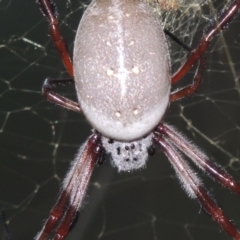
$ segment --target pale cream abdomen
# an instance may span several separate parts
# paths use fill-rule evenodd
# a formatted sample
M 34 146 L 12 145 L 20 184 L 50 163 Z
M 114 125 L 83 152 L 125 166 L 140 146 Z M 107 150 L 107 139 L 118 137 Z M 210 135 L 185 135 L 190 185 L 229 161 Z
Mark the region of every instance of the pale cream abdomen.
M 130 141 L 141 138 L 150 132 L 160 121 L 167 107 L 169 101 L 170 87 L 170 65 L 168 48 L 161 25 L 150 7 L 141 0 L 128 1 L 116 0 L 107 1 L 105 0 L 94 0 L 84 14 L 77 32 L 74 48 L 74 74 L 79 102 L 86 117 L 93 126 L 96 129 L 107 137 L 122 141 Z

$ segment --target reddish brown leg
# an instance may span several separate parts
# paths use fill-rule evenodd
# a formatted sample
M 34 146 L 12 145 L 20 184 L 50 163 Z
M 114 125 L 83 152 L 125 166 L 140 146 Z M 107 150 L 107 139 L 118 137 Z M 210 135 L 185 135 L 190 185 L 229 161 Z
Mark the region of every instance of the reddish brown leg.
M 78 103 L 68 99 L 68 98 L 63 97 L 56 93 L 52 91 L 52 86 L 56 86 L 54 85 L 59 84 L 73 83 L 75 81 L 72 79 L 49 79 L 47 78 L 44 82 L 42 89 L 43 94 L 46 98 L 49 101 L 66 108 L 77 112 L 82 112 Z
M 51 211 L 49 217 L 45 223 L 41 232 L 36 236 L 35 240 L 47 240 L 58 225 L 55 235 L 54 240 L 64 239 L 68 233 L 71 226 L 76 216 L 78 210 L 82 203 L 83 198 L 85 194 L 89 181 L 91 174 L 93 170 L 94 166 L 103 153 L 101 143 L 101 135 L 98 133 L 94 133 L 88 140 L 80 149 L 77 155 L 75 160 L 72 165 L 70 170 L 63 182 L 63 187 L 57 202 Z
M 193 83 L 178 90 L 172 93 L 171 92 L 170 99 L 171 102 L 176 101 L 184 97 L 186 97 L 192 94 L 197 91 L 197 90 L 200 86 L 202 82 L 203 73 L 205 68 L 205 64 L 206 62 L 204 58 L 202 56 L 199 60 L 199 65 L 196 73 L 193 80 Z
M 55 7 L 54 3 L 52 1 L 46 0 L 37 0 L 41 7 L 41 9 L 43 13 L 47 18 L 49 22 L 50 26 L 51 37 L 52 37 L 54 44 L 57 49 L 68 72 L 71 77 L 73 77 L 73 66 L 72 61 L 68 52 L 66 44 L 60 33 L 58 21 L 55 12 L 54 14 Z
M 226 233 L 234 239 L 236 240 L 240 240 L 240 233 L 232 223 L 232 221 L 228 219 L 222 210 L 217 204 L 216 202 L 210 195 L 203 186 L 199 186 L 196 190 L 196 195 L 198 200 L 203 208 L 212 218 L 215 221 L 219 224 Z
M 196 62 L 200 60 L 201 61 L 202 56 L 206 51 L 213 37 L 228 24 L 239 11 L 240 7 L 240 0 L 236 0 L 231 4 L 230 4 L 228 8 L 223 11 L 220 16 L 217 20 L 215 24 L 209 26 L 200 41 L 197 47 L 192 51 L 187 60 L 179 70 L 173 75 L 171 83 L 173 84 L 179 81 L 189 70 Z M 187 86 L 184 88 L 172 94 L 171 98 L 170 99 L 171 101 L 175 101 L 179 99 L 189 95 L 193 93 L 197 90 L 201 83 L 202 76 L 204 68 L 204 63 L 200 63 L 199 68 L 193 82 L 192 86 Z
M 167 137 L 177 148 L 191 159 L 200 169 L 208 174 L 214 180 L 235 193 L 240 194 L 240 183 L 235 181 L 233 177 L 228 174 L 221 166 L 214 162 L 209 160 L 208 156 L 204 154 L 201 150 L 192 143 L 185 138 L 182 134 L 178 132 L 175 128 L 164 123 L 160 123 L 158 127 L 157 126 L 157 131 L 161 134 Z
M 60 33 L 58 21 L 56 15 L 56 11 L 54 2 L 51 0 L 37 0 L 37 1 L 40 5 L 41 9 L 43 13 L 49 21 L 50 27 L 51 36 L 53 40 L 54 44 L 57 49 L 68 72 L 71 77 L 73 77 L 73 65 L 64 40 Z M 74 83 L 74 79 L 73 78 L 71 79 L 64 79 L 54 80 L 46 79 L 43 86 L 42 91 L 44 95 L 49 101 L 66 108 L 77 112 L 81 112 L 81 110 L 79 104 L 64 97 L 63 97 L 52 91 L 52 86 L 57 84 L 66 83 Z
M 177 175 L 184 188 L 189 196 L 190 197 L 198 201 L 203 208 L 212 218 L 215 221 L 220 225 L 222 229 L 234 239 L 236 240 L 240 240 L 240 233 L 232 223 L 225 215 L 214 199 L 213 199 L 203 185 L 201 181 L 197 176 L 192 170 L 175 148 L 172 143 L 167 136 L 163 135 L 157 131 L 155 131 L 154 136 L 154 140 L 157 145 L 161 148 L 168 158 L 176 172 Z

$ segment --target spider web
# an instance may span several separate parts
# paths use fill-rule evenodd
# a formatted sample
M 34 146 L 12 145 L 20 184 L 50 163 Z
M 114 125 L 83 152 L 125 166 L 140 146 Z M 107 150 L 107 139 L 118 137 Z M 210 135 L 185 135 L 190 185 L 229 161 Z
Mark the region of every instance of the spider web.
M 69 165 L 79 147 L 91 132 L 91 128 L 83 116 L 61 108 L 47 102 L 41 94 L 41 87 L 45 77 L 60 78 L 68 76 L 48 34 L 48 23 L 42 16 L 35 1 L 20 1 L 2 0 L 0 4 L 0 19 L 1 23 L 0 40 L 0 131 L 0 209 L 5 211 L 6 219 L 1 221 L 0 239 L 7 239 L 3 222 L 7 223 L 13 239 L 32 239 L 41 228 L 43 220 L 47 218 L 49 211 L 56 201 L 62 179 L 66 173 Z M 203 213 L 197 204 L 188 198 L 181 188 L 172 168 L 163 153 L 159 151 L 148 162 L 146 169 L 132 173 L 119 173 L 107 162 L 94 170 L 84 206 L 68 239 L 134 240 L 187 239 L 195 240 L 202 239 L 229 239 L 209 217 Z M 186 135 L 209 155 L 211 159 L 222 165 L 236 180 L 240 181 L 240 163 L 239 159 L 240 139 L 240 105 L 239 88 L 240 64 L 239 58 L 240 50 L 239 16 L 229 27 L 229 29 L 214 39 L 206 56 L 208 61 L 201 89 L 193 96 L 172 104 L 166 114 L 164 121 L 173 125 Z M 188 45 L 195 47 L 208 20 L 216 16 L 216 12 L 226 4 L 226 0 L 204 2 L 181 2 L 178 12 L 166 11 L 162 16 L 165 26 Z M 65 37 L 71 53 L 78 23 L 86 2 L 70 1 L 57 1 L 62 33 Z M 232 194 L 200 172 L 201 177 L 220 205 L 240 229 L 240 197 Z M 173 73 L 184 60 L 187 53 L 170 40 Z M 70 85 L 57 89 L 72 99 L 76 99 L 74 87 Z M 190 82 L 193 77 L 194 68 L 180 84 L 182 86 Z

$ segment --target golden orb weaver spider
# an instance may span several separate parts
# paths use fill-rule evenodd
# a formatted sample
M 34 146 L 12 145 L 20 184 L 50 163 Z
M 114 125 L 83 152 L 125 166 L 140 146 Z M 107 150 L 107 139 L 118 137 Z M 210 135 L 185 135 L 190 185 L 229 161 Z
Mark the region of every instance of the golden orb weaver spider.
M 204 55 L 213 37 L 230 22 L 239 11 L 240 1 L 235 0 L 220 14 L 218 20 L 210 25 L 202 37 L 198 45 L 190 54 L 184 65 L 171 77 L 170 72 L 170 63 L 168 49 L 161 25 L 148 5 L 142 0 L 111 0 L 107 1 L 97 0 L 92 1 L 85 13 L 78 28 L 74 49 L 74 58 L 73 65 L 67 49 L 66 45 L 60 33 L 55 12 L 55 6 L 53 0 L 38 0 L 42 11 L 49 21 L 52 39 L 71 78 L 67 79 L 46 79 L 43 88 L 43 93 L 48 100 L 61 106 L 77 112 L 83 112 L 87 119 L 96 130 L 80 149 L 65 180 L 57 202 L 53 208 L 42 230 L 35 239 L 46 240 L 54 230 L 55 232 L 54 239 L 64 239 L 67 235 L 83 199 L 94 165 L 100 161 L 105 151 L 111 155 L 113 165 L 117 167 L 119 171 L 130 171 L 141 168 L 146 164 L 148 154 L 152 154 L 152 145 L 159 147 L 169 159 L 183 187 L 191 198 L 196 199 L 204 210 L 234 239 L 240 240 L 240 233 L 226 216 L 206 189 L 201 181 L 184 160 L 179 151 L 188 156 L 199 168 L 225 187 L 236 193 L 240 194 L 240 185 L 220 166 L 213 162 L 195 146 L 173 128 L 161 121 L 169 103 L 193 94 L 200 86 L 205 65 Z M 75 83 L 78 97 L 79 103 L 74 102 L 53 92 L 52 86 L 61 83 Z M 197 61 L 199 64 L 192 84 L 170 93 L 170 86 L 180 80 Z

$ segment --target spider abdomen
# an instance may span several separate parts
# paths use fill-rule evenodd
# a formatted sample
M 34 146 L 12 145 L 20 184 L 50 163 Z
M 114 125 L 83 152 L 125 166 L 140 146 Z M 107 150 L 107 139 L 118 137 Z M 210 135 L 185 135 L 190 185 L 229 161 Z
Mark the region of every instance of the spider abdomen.
M 74 48 L 74 74 L 78 98 L 81 107 L 86 117 L 93 126 L 100 132 L 108 137 L 122 141 L 131 141 L 142 137 L 150 132 L 160 121 L 165 111 L 169 101 L 170 87 L 170 65 L 168 48 L 162 28 L 152 9 L 141 0 L 132 1 L 112 0 L 110 1 L 100 0 L 93 1 L 85 12 L 77 31 Z

